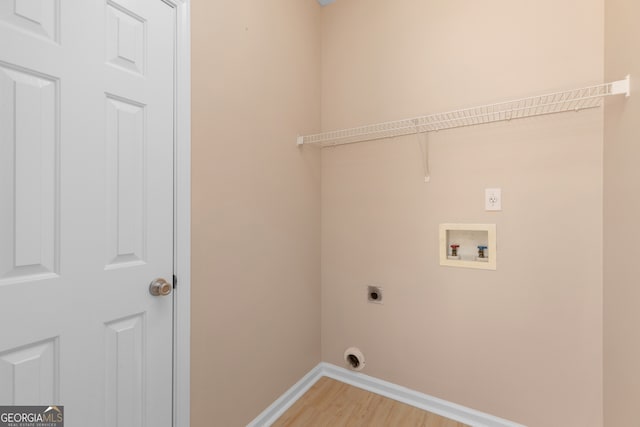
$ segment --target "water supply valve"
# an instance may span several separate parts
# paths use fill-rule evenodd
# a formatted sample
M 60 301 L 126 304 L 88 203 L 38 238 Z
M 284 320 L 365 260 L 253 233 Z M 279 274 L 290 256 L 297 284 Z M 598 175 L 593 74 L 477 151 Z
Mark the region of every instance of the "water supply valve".
M 483 245 L 479 245 L 478 247 L 477 245 L 478 251 L 478 257 L 479 259 L 483 259 L 486 258 L 485 253 L 486 249 L 487 251 L 487 246 Z
M 456 244 L 452 244 L 451 246 L 450 244 L 451 250 L 451 256 L 455 256 L 454 257 L 458 255 L 458 249 L 460 245 Z

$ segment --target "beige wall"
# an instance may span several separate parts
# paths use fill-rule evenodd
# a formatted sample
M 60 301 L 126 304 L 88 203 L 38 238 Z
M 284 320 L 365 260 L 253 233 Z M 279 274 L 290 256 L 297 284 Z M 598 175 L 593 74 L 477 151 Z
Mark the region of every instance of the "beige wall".
M 635 90 L 640 74 L 640 26 L 640 5 L 637 1 L 619 0 L 606 0 L 605 73 L 607 79 L 616 80 L 630 73 L 634 79 L 632 96 L 624 102 L 608 102 L 605 111 L 604 173 L 604 368 L 605 427 L 613 427 L 637 425 L 640 396 L 640 287 L 638 281 L 640 270 L 635 245 L 640 239 L 640 197 L 639 193 L 640 169 L 638 162 L 640 158 L 640 107 L 639 92 Z
M 296 134 L 323 130 L 401 118 L 597 82 L 618 79 L 628 73 L 640 75 L 640 56 L 632 54 L 640 6 L 625 0 L 606 0 L 606 50 L 602 0 L 546 0 L 530 3 L 396 0 L 341 0 L 321 10 L 314 1 L 193 1 L 193 315 L 192 406 L 194 426 L 246 424 L 320 360 L 320 339 L 323 360 L 341 365 L 344 348 L 357 344 L 368 356 L 365 372 L 436 396 L 530 425 L 602 426 L 603 273 L 604 277 L 604 426 L 616 427 L 634 424 L 640 387 L 638 328 L 638 269 L 629 243 L 640 239 L 640 204 L 633 195 L 640 173 L 634 160 L 640 157 L 637 100 L 609 101 L 604 120 L 604 204 L 602 198 L 602 114 L 600 110 L 431 134 L 431 184 L 422 183 L 422 166 L 415 136 L 324 150 L 322 156 L 322 266 L 320 270 L 320 156 L 317 150 L 292 146 Z M 485 222 L 498 224 L 499 263 L 496 272 L 441 268 L 437 260 L 437 225 L 443 222 Z M 495 214 L 483 211 L 483 188 L 502 187 L 504 210 Z M 366 284 L 384 286 L 385 305 L 365 303 Z M 602 244 L 604 207 L 604 271 Z
M 425 185 L 415 136 L 328 149 L 322 151 L 322 352 L 324 361 L 342 365 L 342 352 L 351 344 L 360 347 L 368 358 L 365 373 L 530 426 L 594 427 L 602 425 L 602 109 L 449 131 L 431 135 L 431 182 Z M 322 126 L 324 130 L 403 118 L 603 81 L 603 0 L 543 0 L 531 2 L 496 1 L 342 0 L 322 9 Z M 438 266 L 438 224 L 445 222 L 496 223 L 498 238 L 498 268 L 496 272 Z M 484 212 L 483 198 L 486 187 L 502 187 L 503 212 Z M 384 305 L 367 304 L 365 288 L 369 283 L 384 286 Z
M 299 150 L 295 144 L 296 134 L 317 131 L 319 127 L 320 66 L 319 7 L 314 0 L 192 0 L 193 204 L 192 394 L 192 427 L 244 426 L 320 361 L 320 221 L 319 152 L 312 150 Z

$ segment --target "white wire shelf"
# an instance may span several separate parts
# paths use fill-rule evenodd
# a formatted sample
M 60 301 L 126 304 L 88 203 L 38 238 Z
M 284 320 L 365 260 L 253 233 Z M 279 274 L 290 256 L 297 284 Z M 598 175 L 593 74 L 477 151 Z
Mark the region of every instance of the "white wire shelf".
M 510 120 L 573 111 L 577 111 L 600 107 L 604 98 L 608 96 L 624 94 L 626 98 L 630 96 L 630 75 L 623 80 L 593 86 L 536 96 L 504 102 L 480 106 L 424 116 L 357 127 L 320 133 L 297 137 L 297 145 L 316 144 L 323 147 L 340 145 L 412 134 L 429 132 Z

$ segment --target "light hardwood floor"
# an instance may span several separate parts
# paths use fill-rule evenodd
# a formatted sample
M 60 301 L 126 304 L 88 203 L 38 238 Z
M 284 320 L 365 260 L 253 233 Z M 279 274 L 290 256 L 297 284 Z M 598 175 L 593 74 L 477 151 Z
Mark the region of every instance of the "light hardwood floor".
M 271 426 L 276 427 L 404 427 L 468 427 L 467 425 L 448 419 L 352 386 L 340 382 L 323 376 L 290 408 Z

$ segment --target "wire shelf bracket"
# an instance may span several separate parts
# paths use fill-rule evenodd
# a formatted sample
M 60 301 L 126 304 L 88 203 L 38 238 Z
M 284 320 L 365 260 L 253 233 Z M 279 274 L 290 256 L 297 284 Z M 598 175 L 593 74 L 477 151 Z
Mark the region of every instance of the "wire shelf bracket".
M 615 95 L 624 95 L 629 98 L 631 91 L 631 79 L 628 74 L 625 79 L 603 84 L 508 101 L 424 116 L 381 123 L 346 129 L 332 131 L 297 137 L 297 143 L 300 147 L 305 144 L 315 144 L 324 147 L 328 147 L 419 133 L 423 133 L 511 120 L 572 111 L 577 111 L 601 107 L 604 98 Z

